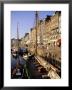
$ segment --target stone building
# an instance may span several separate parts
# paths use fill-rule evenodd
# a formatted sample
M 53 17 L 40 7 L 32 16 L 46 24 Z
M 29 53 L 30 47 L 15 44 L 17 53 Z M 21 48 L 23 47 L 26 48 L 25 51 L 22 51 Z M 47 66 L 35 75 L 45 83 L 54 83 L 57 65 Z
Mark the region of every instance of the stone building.
M 25 46 L 25 38 L 23 37 L 22 36 L 20 46 L 23 47 Z
M 55 12 L 57 13 L 52 17 L 51 18 L 51 26 L 50 24 L 51 28 L 50 26 L 51 30 L 51 33 L 50 40 L 54 42 L 55 41 L 60 37 L 60 30 L 59 26 L 60 24 L 59 19 L 60 17 L 59 12 Z
M 34 45 L 35 45 L 36 41 L 36 31 L 35 27 L 33 28 L 31 28 L 31 44 Z
M 20 45 L 21 39 L 17 40 L 19 39 L 12 38 L 14 39 L 11 39 L 11 48 L 16 48 L 17 50 Z
M 60 22 L 61 17 L 59 13 L 57 12 L 56 11 L 55 15 L 54 15 L 49 18 L 48 19 L 48 15 L 47 18 L 45 20 L 45 32 L 46 34 L 45 35 L 47 39 L 46 38 L 46 43 L 47 45 L 51 44 L 52 45 L 53 43 L 53 46 L 59 37 L 60 39 L 61 33 L 60 28 L 61 20 Z
M 51 27 L 50 29 L 51 25 L 51 16 L 47 16 L 45 19 L 45 29 L 44 33 L 45 37 L 45 47 L 47 47 L 49 41 L 49 37 L 51 32 Z
M 26 33 L 24 37 L 25 39 L 25 44 L 28 45 L 29 43 L 29 33 Z
M 28 32 L 28 36 L 27 34 L 24 38 L 25 41 L 24 41 L 28 46 L 28 50 L 33 53 L 35 53 L 35 49 L 36 41 L 36 29 L 35 28 L 31 28 L 29 34 Z

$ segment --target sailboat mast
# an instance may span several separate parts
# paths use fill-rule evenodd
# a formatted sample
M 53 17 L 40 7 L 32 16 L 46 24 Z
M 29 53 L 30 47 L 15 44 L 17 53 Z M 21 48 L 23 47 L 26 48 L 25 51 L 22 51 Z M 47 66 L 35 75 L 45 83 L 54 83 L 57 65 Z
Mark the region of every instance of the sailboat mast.
M 38 23 L 38 11 L 36 11 L 36 16 L 35 14 L 36 22 L 36 48 L 35 53 L 37 56 L 37 35 Z
M 17 23 L 17 48 L 19 48 L 19 28 L 18 27 L 19 23 Z

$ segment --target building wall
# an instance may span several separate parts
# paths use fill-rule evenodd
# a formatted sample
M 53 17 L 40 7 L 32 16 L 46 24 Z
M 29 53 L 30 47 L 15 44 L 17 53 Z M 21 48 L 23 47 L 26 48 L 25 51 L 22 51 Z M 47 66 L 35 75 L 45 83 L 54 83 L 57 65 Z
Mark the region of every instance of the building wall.
M 23 38 L 25 37 L 21 38 L 21 44 L 20 42 L 21 45 L 19 46 L 24 47 L 25 43 L 25 38 Z
M 20 40 L 15 39 L 11 39 L 11 48 L 16 48 L 17 50 L 20 45 L 20 41 L 22 40 L 18 39 Z M 18 46 L 18 44 L 19 44 L 19 45 Z
M 37 40 L 38 46 L 41 42 L 41 27 L 40 23 L 41 23 L 40 20 L 38 25 L 37 32 Z
M 50 43 L 55 42 L 59 37 L 60 39 L 60 34 L 62 33 L 59 33 L 61 28 L 60 29 L 61 19 L 60 18 L 62 17 L 57 14 L 54 15 L 54 17 L 53 15 L 49 21 L 46 21 L 45 25 L 46 29 L 45 28 L 46 41 L 47 46 L 49 42 Z
M 36 42 L 36 29 L 34 27 L 31 32 L 31 40 L 32 44 L 35 44 Z
M 42 44 L 45 45 L 46 41 L 45 40 L 46 38 L 45 27 L 46 29 L 45 24 L 45 20 L 42 20 L 41 24 L 41 28 L 42 40 Z

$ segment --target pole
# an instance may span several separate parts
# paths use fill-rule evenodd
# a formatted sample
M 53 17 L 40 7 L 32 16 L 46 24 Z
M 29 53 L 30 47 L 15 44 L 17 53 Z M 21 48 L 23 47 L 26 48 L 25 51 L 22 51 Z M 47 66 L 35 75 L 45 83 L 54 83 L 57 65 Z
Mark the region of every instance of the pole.
M 17 48 L 19 48 L 19 35 L 18 24 L 20 23 L 17 23 Z
M 36 44 L 35 53 L 37 56 L 37 33 L 38 21 L 38 12 L 36 10 L 36 17 L 35 15 L 36 19 Z

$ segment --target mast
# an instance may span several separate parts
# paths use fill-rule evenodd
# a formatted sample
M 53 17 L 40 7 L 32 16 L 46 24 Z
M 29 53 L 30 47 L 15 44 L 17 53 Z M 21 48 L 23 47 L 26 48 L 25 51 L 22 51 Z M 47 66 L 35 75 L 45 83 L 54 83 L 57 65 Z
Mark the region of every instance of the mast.
M 19 28 L 18 27 L 19 23 L 17 23 L 17 48 L 19 48 Z
M 37 54 L 37 35 L 38 23 L 38 14 L 37 10 L 35 15 L 36 21 L 36 44 L 35 47 L 36 45 L 35 51 L 36 56 Z

